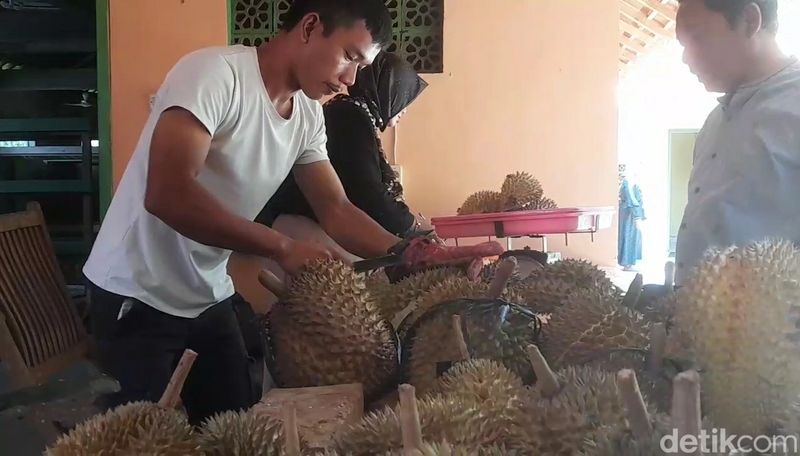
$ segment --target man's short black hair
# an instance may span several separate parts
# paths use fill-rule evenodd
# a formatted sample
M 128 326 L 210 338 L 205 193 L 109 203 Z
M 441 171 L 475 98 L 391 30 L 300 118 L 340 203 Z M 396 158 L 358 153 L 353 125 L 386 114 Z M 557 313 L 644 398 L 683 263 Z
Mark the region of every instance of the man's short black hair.
M 760 9 L 762 17 L 762 28 L 772 33 L 777 33 L 778 27 L 778 0 L 703 0 L 705 5 L 709 10 L 721 13 L 725 15 L 728 21 L 732 26 L 736 24 L 742 16 L 746 7 L 751 4 L 756 4 Z M 679 0 L 680 4 L 687 0 Z
M 294 0 L 284 18 L 281 28 L 285 31 L 292 30 L 308 13 L 316 13 L 320 16 L 323 26 L 323 31 L 326 36 L 333 32 L 337 27 L 348 27 L 359 20 L 364 20 L 367 28 L 370 32 L 374 42 L 382 48 L 386 48 L 392 43 L 392 20 L 389 12 L 383 0 Z

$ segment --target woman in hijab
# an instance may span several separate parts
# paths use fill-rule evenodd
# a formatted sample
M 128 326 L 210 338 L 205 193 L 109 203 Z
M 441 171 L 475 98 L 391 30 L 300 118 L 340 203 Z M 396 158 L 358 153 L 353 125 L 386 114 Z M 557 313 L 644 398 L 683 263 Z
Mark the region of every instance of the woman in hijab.
M 341 181 L 350 201 L 390 232 L 401 237 L 409 235 L 419 227 L 417 220 L 403 200 L 403 190 L 384 154 L 379 135 L 385 129 L 396 125 L 408 107 L 427 86 L 408 62 L 393 54 L 383 52 L 377 56 L 373 64 L 359 72 L 355 84 L 349 88 L 349 95 L 340 94 L 324 104 L 324 111 L 328 141 L 327 146 L 329 158 Z M 280 229 L 280 219 L 290 215 L 301 216 L 316 221 L 312 210 L 293 178 L 289 176 L 269 202 L 256 220 Z M 294 218 L 292 236 L 309 229 L 308 224 Z

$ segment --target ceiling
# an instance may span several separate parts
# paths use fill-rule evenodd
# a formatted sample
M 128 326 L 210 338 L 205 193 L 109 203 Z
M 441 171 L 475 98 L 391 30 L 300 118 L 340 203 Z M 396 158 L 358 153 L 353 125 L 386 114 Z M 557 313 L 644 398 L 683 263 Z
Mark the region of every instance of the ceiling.
M 75 117 L 81 115 L 92 115 L 85 108 L 94 108 L 97 85 L 97 69 L 95 0 L 0 0 L 0 97 L 4 102 L 0 104 L 0 118 L 45 117 Z
M 660 42 L 675 39 L 675 28 L 678 0 L 620 0 L 620 30 L 619 55 L 620 69 L 623 71 L 640 56 L 647 52 Z

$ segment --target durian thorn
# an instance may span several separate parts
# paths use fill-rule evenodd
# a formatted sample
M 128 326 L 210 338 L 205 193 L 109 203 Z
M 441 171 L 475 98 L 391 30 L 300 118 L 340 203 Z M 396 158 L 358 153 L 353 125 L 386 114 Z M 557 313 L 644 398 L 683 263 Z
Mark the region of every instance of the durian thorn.
M 502 260 L 496 269 L 494 277 L 490 285 L 487 295 L 488 298 L 492 299 L 496 299 L 500 298 L 509 280 L 516 270 L 518 263 L 516 257 L 511 256 L 503 260 Z
M 400 407 L 400 421 L 404 456 L 412 456 L 418 454 L 417 452 L 422 450 L 423 444 L 421 427 L 414 386 L 407 384 L 403 384 L 398 387 Z
M 527 346 L 526 351 L 531 364 L 537 379 L 535 384 L 545 397 L 550 398 L 558 394 L 560 390 L 560 385 L 556 376 L 549 366 L 546 360 L 537 346 L 531 344 Z
M 649 355 L 648 366 L 650 373 L 655 374 L 661 370 L 663 366 L 664 355 L 666 348 L 666 343 L 667 337 L 666 328 L 664 323 L 658 323 L 653 326 L 650 335 L 650 351 Z
M 678 374 L 673 380 L 673 392 L 671 414 L 673 428 L 677 429 L 679 438 L 685 435 L 699 436 L 701 429 L 702 415 L 700 397 L 700 377 L 698 371 L 690 370 Z
M 641 273 L 637 273 L 635 277 L 630 284 L 626 293 L 622 301 L 622 306 L 628 308 L 633 309 L 637 308 L 637 304 L 639 300 L 642 291 L 643 281 L 643 277 Z
M 464 360 L 468 360 L 471 358 L 464 334 L 462 328 L 462 320 L 460 315 L 454 314 L 452 317 L 452 327 L 456 344 L 458 348 L 460 354 Z
M 298 428 L 297 425 L 296 404 L 294 402 L 290 402 L 284 405 L 283 410 L 284 417 L 283 422 L 283 427 L 285 442 L 285 452 L 286 456 L 301 456 Z
M 266 270 L 261 270 L 258 275 L 258 280 L 260 284 L 277 297 L 282 299 L 286 294 L 286 286 L 283 281 L 282 281 L 270 271 Z
M 167 386 L 158 403 L 161 408 L 171 409 L 176 407 L 180 399 L 180 395 L 186 379 L 198 354 L 191 349 L 186 349 L 172 374 Z
M 630 369 L 622 369 L 617 374 L 617 384 L 619 389 L 619 393 L 626 408 L 628 421 L 634 436 L 637 440 L 642 441 L 649 439 L 653 432 L 653 430 L 648 412 L 643 398 L 641 394 L 635 372 Z

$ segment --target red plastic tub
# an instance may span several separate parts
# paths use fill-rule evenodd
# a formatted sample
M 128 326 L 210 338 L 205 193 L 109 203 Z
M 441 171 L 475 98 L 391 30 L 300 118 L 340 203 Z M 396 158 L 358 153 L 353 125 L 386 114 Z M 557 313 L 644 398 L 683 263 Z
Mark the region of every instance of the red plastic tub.
M 442 217 L 433 218 L 431 221 L 438 236 L 445 239 L 493 236 L 501 238 L 554 234 L 595 232 L 601 229 L 610 227 L 615 211 L 614 207 L 583 207 L 581 208 L 562 208 L 550 210 L 509 212 Z

